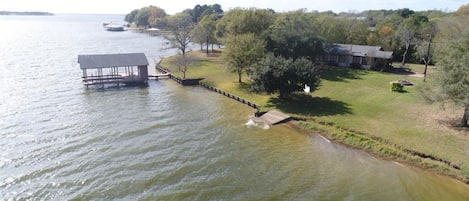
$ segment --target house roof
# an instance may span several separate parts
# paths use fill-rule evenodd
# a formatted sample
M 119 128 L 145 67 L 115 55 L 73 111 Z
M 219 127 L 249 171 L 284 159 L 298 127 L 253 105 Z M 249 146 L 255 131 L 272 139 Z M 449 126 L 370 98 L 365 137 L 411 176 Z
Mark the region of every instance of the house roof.
M 377 46 L 354 45 L 348 44 L 337 44 L 335 43 L 328 46 L 326 46 L 326 52 L 330 54 L 343 55 L 348 55 L 364 57 L 370 57 L 388 59 L 392 58 L 394 52 L 390 51 L 383 51 L 381 47 Z
M 144 53 L 128 53 L 124 54 L 112 54 L 90 55 L 78 55 L 78 63 L 80 63 L 80 69 L 95 68 L 105 68 L 114 67 L 137 66 L 148 66 L 149 64 L 147 59 Z

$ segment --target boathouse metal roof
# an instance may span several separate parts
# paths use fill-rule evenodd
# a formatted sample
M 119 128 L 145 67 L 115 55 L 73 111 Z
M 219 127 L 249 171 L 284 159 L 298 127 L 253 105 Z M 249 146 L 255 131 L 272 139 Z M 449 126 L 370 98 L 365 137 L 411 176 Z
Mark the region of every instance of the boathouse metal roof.
M 122 67 L 131 66 L 148 66 L 149 64 L 147 59 L 144 53 L 126 53 L 124 54 L 107 54 L 85 55 L 78 55 L 78 61 L 81 69 L 96 68 Z

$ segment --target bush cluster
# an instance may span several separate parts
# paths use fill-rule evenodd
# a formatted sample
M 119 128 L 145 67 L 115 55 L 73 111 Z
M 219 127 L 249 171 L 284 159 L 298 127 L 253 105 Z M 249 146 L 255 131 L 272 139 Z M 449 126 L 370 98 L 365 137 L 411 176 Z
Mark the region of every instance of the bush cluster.
M 396 82 L 392 82 L 391 85 L 391 91 L 400 92 L 404 92 L 404 85 L 400 84 L 402 83 Z

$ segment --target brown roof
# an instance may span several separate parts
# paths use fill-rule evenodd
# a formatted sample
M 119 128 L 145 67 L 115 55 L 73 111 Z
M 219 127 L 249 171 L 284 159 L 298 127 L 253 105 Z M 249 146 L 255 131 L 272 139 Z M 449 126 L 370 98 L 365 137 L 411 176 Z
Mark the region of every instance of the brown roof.
M 78 63 L 80 63 L 80 69 L 95 68 L 104 68 L 115 67 L 138 66 L 148 66 L 149 64 L 147 59 L 144 53 L 128 53 L 124 54 L 112 54 L 90 55 L 78 55 Z

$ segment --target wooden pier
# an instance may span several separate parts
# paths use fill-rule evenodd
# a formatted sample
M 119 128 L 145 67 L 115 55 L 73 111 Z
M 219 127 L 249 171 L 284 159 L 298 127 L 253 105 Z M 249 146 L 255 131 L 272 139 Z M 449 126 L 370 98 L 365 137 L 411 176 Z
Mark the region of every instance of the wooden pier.
M 274 110 L 270 110 L 272 111 L 267 112 L 259 117 L 257 118 L 269 124 L 270 125 L 275 125 L 281 123 L 287 122 L 287 121 L 291 120 L 291 117 L 281 112 Z

